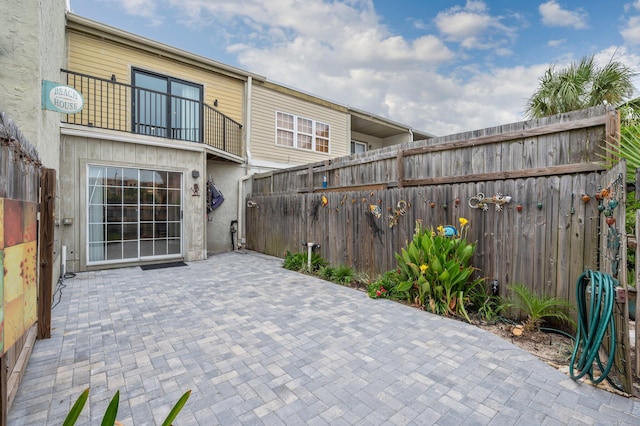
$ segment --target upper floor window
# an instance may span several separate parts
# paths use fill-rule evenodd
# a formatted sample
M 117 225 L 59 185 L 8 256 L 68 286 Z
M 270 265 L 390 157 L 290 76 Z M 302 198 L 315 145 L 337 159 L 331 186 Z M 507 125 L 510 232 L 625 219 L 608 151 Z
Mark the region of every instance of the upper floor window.
M 362 142 L 355 141 L 351 141 L 351 154 L 361 153 L 367 151 L 367 144 Z
M 134 91 L 133 126 L 134 132 L 144 134 L 175 139 L 198 142 L 202 140 L 201 124 L 202 86 L 173 78 L 140 70 L 133 69 L 133 81 Z
M 277 112 L 276 121 L 276 143 L 280 145 L 305 149 L 318 152 L 329 153 L 330 128 L 329 124 L 318 122 L 307 118 L 299 117 L 288 113 Z

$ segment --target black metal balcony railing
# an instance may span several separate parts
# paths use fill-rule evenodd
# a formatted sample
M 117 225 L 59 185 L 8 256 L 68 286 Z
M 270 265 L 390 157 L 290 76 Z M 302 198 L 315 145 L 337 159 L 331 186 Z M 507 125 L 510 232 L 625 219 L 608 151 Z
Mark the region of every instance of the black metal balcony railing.
M 62 121 L 66 123 L 153 136 L 177 140 L 202 143 L 238 156 L 242 156 L 242 125 L 213 108 L 199 101 L 130 85 L 61 69 L 65 84 L 74 88 L 82 94 L 85 102 L 82 111 L 75 114 L 67 114 Z

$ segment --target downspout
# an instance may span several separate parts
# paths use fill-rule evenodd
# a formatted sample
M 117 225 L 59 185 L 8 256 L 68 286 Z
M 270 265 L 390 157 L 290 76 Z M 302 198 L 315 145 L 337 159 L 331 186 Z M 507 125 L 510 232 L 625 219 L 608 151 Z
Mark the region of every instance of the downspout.
M 249 173 L 239 179 L 238 188 L 238 210 L 237 233 L 237 247 L 241 249 L 246 240 L 245 236 L 244 221 L 245 207 L 243 186 L 245 181 L 252 177 Z
M 238 214 L 237 231 L 237 245 L 240 249 L 246 241 L 244 217 L 245 215 L 244 188 L 244 184 L 251 176 L 251 131 L 252 87 L 252 77 L 248 75 L 247 83 L 245 115 L 245 147 L 246 163 L 245 170 L 246 174 L 239 179 L 238 188 L 238 205 L 237 210 Z
M 251 132 L 252 126 L 251 121 L 252 117 L 251 113 L 252 105 L 252 77 L 248 75 L 247 86 L 246 113 L 246 117 L 245 124 L 246 122 L 245 139 L 246 161 L 246 174 L 250 174 L 251 162 Z

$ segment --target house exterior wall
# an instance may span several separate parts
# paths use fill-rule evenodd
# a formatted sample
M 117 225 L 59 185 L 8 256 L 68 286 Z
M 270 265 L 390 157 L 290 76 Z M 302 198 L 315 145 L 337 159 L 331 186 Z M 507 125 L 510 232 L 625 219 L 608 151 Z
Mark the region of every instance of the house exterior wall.
M 260 84 L 254 84 L 252 88 L 251 135 L 250 145 L 252 161 L 251 167 L 263 171 L 269 168 L 282 168 L 314 162 L 322 161 L 336 157 L 349 154 L 350 150 L 349 121 L 349 115 L 342 110 L 294 96 L 275 90 Z M 276 112 L 283 112 L 325 123 L 330 125 L 330 143 L 329 153 L 321 153 L 308 150 L 276 145 Z
M 406 143 L 412 142 L 411 135 L 408 133 L 398 135 L 389 137 L 383 139 L 380 148 Z
M 167 145 L 149 144 L 142 140 L 130 141 L 105 135 L 102 139 L 89 133 L 85 136 L 65 134 L 74 132 L 63 128 L 60 185 L 63 196 L 61 200 L 61 222 L 66 218 L 72 219 L 73 225 L 62 225 L 62 242 L 67 248 L 67 270 L 72 271 L 82 271 L 92 269 L 87 266 L 87 165 L 115 166 L 142 169 L 147 168 L 183 173 L 182 190 L 183 225 L 182 230 L 183 243 L 182 247 L 184 259 L 188 261 L 202 260 L 206 257 L 205 234 L 207 230 L 203 213 L 205 199 L 203 191 L 197 196 L 193 196 L 193 186 L 197 183 L 200 188 L 204 188 L 206 181 L 203 172 L 206 166 L 204 153 L 185 144 L 173 146 Z M 192 170 L 200 171 L 200 177 L 196 179 L 192 178 Z M 93 269 L 105 269 L 109 265 L 99 265 Z
M 365 143 L 368 145 L 367 150 L 373 150 L 383 148 L 389 146 L 405 143 L 411 142 L 411 138 L 409 133 L 402 134 L 385 138 L 381 138 L 372 136 L 357 132 L 352 132 L 352 136 L 351 140 L 354 141 Z
M 7 0 L 0 3 L 0 24 L 5 29 L 0 36 L 0 65 L 3 71 L 0 80 L 0 91 L 2 95 L 2 108 L 14 121 L 21 131 L 38 151 L 41 161 L 46 168 L 58 169 L 58 142 L 60 114 L 42 109 L 42 80 L 59 81 L 59 68 L 63 63 L 65 46 L 64 39 L 65 0 L 57 0 L 45 2 L 25 2 L 18 0 Z
M 0 3 L 0 26 L 5 29 L 0 35 L 0 67 L 3 71 L 0 80 L 0 93 L 2 93 L 2 109 L 14 122 L 23 134 L 36 149 L 44 167 L 53 169 L 59 172 L 59 141 L 60 113 L 42 109 L 42 80 L 58 82 L 65 55 L 65 0 L 56 0 L 41 2 L 14 0 L 6 0 Z M 54 233 L 53 261 L 53 276 L 56 281 L 60 274 L 60 256 L 61 248 L 59 231 L 55 228 Z M 58 211 L 60 198 L 59 191 L 56 195 L 56 212 Z
M 61 189 L 66 194 L 58 217 L 74 218 L 73 225 L 61 226 L 67 248 L 69 270 L 93 269 L 92 265 L 87 266 L 87 164 L 146 169 L 158 169 L 183 172 L 183 189 L 185 207 L 183 252 L 185 260 L 198 260 L 211 254 L 232 250 L 230 227 L 232 221 L 240 221 L 234 243 L 240 246 L 243 242 L 244 192 L 238 188 L 247 174 L 323 161 L 350 154 L 351 118 L 348 108 L 320 98 L 268 82 L 265 78 L 74 15 L 68 13 L 66 39 L 68 50 L 64 68 L 70 71 L 123 84 L 131 84 L 133 68 L 202 85 L 205 104 L 211 106 L 218 101 L 216 109 L 243 126 L 245 164 L 237 155 L 229 161 L 218 161 L 215 153 L 202 144 L 176 141 L 101 129 L 94 127 L 88 115 L 75 125 L 63 124 Z M 330 125 L 329 153 L 276 145 L 276 112 L 281 112 Z M 206 185 L 209 176 L 224 195 L 226 201 L 215 211 L 207 212 Z M 108 117 L 121 123 L 131 120 L 131 99 L 124 99 L 116 110 L 124 117 Z M 202 189 L 200 197 L 191 194 L 194 182 Z M 191 170 L 198 170 L 201 176 L 194 181 L 191 176 Z M 97 118 L 112 113 L 105 110 L 98 110 Z M 86 96 L 100 96 L 101 92 L 97 90 Z M 375 140 L 376 144 L 384 145 L 384 141 Z
M 67 126 L 73 134 L 77 127 L 83 128 L 86 136 L 65 136 L 63 141 L 64 161 L 73 162 L 73 168 L 64 173 L 65 188 L 77 193 L 64 204 L 64 215 L 79 218 L 76 225 L 64 228 L 70 266 L 82 270 L 87 269 L 86 230 L 86 164 L 92 163 L 137 168 L 157 168 L 182 171 L 184 182 L 183 194 L 185 203 L 183 252 L 186 260 L 198 260 L 206 257 L 207 253 L 217 253 L 231 250 L 230 222 L 238 219 L 238 179 L 246 173 L 245 164 L 223 161 L 207 160 L 206 146 L 195 143 L 161 140 L 150 137 L 119 132 L 112 132 L 79 126 Z M 218 100 L 216 109 L 239 123 L 243 123 L 246 106 L 245 102 L 246 76 L 232 75 L 225 68 L 216 73 L 216 67 L 204 60 L 200 62 L 186 52 L 179 52 L 169 47 L 164 50 L 158 44 L 72 15 L 67 28 L 67 40 L 69 47 L 66 69 L 90 76 L 109 80 L 114 76 L 118 83 L 131 84 L 132 68 L 144 70 L 202 85 L 204 102 L 211 106 Z M 225 202 L 213 212 L 207 213 L 206 186 L 209 175 L 225 196 Z M 198 183 L 200 195 L 195 197 L 192 193 L 193 183 Z M 200 178 L 193 180 L 191 170 L 199 170 Z
M 131 84 L 132 69 L 136 68 L 184 80 L 190 82 L 203 85 L 204 102 L 210 106 L 218 99 L 218 105 L 216 109 L 238 122 L 242 124 L 244 107 L 244 81 L 217 73 L 210 69 L 170 58 L 144 48 L 143 43 L 134 46 L 92 34 L 81 32 L 82 28 L 72 27 L 68 32 L 69 53 L 67 66 L 68 70 L 106 79 L 110 79 L 114 74 L 117 81 L 121 83 Z
M 211 178 L 217 189 L 223 193 L 224 197 L 224 202 L 212 212 L 207 213 L 207 254 L 214 254 L 226 252 L 232 250 L 232 245 L 230 229 L 232 221 L 238 221 L 239 180 L 245 175 L 245 166 L 242 164 L 236 164 L 228 162 L 216 161 L 208 161 L 207 166 L 207 179 Z M 234 236 L 233 247 L 238 247 L 239 239 L 239 232 L 236 232 Z M 244 195 L 241 201 L 244 202 Z

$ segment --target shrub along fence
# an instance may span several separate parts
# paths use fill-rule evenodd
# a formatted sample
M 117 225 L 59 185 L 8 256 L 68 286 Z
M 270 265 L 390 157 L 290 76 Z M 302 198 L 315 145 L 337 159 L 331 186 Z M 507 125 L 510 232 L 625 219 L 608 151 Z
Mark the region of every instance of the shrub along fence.
M 473 261 L 478 275 L 497 282 L 500 294 L 505 295 L 508 284 L 522 283 L 534 292 L 575 302 L 576 281 L 587 268 L 612 274 L 626 285 L 626 268 L 618 266 L 626 254 L 626 241 L 624 237 L 625 167 L 623 163 L 607 171 L 602 162 L 605 140 L 615 141 L 619 132 L 619 119 L 616 111 L 598 107 L 580 111 L 405 144 L 284 170 L 254 175 L 247 199 L 246 222 L 247 248 L 281 257 L 287 252 L 304 251 L 303 242 L 320 243 L 319 253 L 333 265 L 347 265 L 372 277 L 396 267 L 395 255 L 412 237 L 416 220 L 422 220 L 424 226 L 457 225 L 461 216 L 469 220 L 468 240 L 478 241 Z

